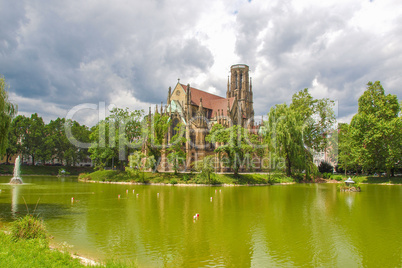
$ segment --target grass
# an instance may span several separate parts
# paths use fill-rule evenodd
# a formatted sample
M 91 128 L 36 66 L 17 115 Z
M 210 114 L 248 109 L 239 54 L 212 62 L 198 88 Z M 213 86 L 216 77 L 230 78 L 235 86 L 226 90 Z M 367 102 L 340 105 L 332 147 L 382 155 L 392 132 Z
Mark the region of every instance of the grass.
M 31 215 L 27 215 L 11 224 L 11 232 L 5 233 L 2 225 L 3 232 L 0 229 L 0 266 L 3 267 L 60 267 L 89 267 L 82 264 L 79 259 L 73 258 L 68 251 L 62 252 L 58 250 L 53 250 L 49 248 L 49 236 L 43 222 L 39 219 Z M 109 260 L 102 264 L 90 267 L 108 267 L 112 268 L 119 267 L 138 267 L 135 263 L 126 262 L 117 260 Z
M 21 168 L 21 175 L 58 175 L 60 169 L 63 169 L 71 175 L 79 175 L 80 173 L 89 172 L 93 172 L 93 168 L 91 167 L 80 167 L 58 166 L 36 166 L 22 165 Z M 0 165 L 0 174 L 6 174 L 13 175 L 14 165 Z
M 11 227 L 11 235 L 14 240 L 27 239 L 42 239 L 47 242 L 47 232 L 42 220 L 41 220 L 34 216 L 30 215 L 26 215 L 25 217 L 20 218 L 13 222 L 12 226 Z
M 402 176 L 394 177 L 388 177 L 366 176 L 355 176 L 350 178 L 356 182 L 362 183 L 377 184 L 402 184 Z
M 240 174 L 236 177 L 232 174 L 228 173 L 222 174 L 212 174 L 210 182 L 199 174 L 189 173 L 180 173 L 176 174 L 172 173 L 161 173 L 141 172 L 137 173 L 107 170 L 100 170 L 92 173 L 82 174 L 78 177 L 83 180 L 101 181 L 120 182 L 144 182 L 148 183 L 181 184 L 231 184 L 236 185 L 259 184 L 264 184 L 283 183 L 294 182 L 293 178 L 287 177 L 282 174 L 272 174 L 272 175 L 256 173 L 252 174 Z

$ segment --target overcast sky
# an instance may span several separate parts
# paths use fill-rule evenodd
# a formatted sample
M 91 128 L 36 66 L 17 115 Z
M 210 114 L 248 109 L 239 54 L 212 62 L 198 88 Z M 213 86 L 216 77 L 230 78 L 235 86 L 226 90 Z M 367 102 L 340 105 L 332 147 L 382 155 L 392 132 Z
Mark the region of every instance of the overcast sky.
M 10 86 L 10 99 L 19 105 L 19 114 L 27 115 L 36 112 L 47 121 L 65 116 L 74 106 L 87 103 L 97 105 L 101 102 L 123 108 L 148 110 L 149 106 L 166 102 L 168 86 L 174 87 L 178 81 L 225 97 L 228 73 L 232 64 L 243 63 L 249 65 L 253 82 L 255 114 L 258 118 L 267 114 L 273 105 L 290 101 L 292 94 L 307 87 L 315 98 L 327 97 L 338 101 L 339 121 L 349 121 L 357 111 L 357 100 L 364 90 L 368 81 L 380 80 L 387 93 L 395 94 L 402 100 L 402 1 L 398 0 L 324 0 L 275 1 L 263 0 L 223 0 L 203 1 L 177 0 L 115 1 L 97 0 L 81 1 L 0 0 L 0 74 L 4 75 Z M 74 118 L 84 124 L 93 125 L 97 118 L 96 110 L 86 110 L 76 113 Z

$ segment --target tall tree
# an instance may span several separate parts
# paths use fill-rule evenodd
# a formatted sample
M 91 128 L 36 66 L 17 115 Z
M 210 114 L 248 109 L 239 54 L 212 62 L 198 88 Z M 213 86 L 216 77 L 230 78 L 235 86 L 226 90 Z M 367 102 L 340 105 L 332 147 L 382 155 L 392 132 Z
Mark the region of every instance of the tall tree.
M 251 141 L 252 140 L 251 135 L 248 130 L 238 125 L 234 125 L 228 128 L 223 126 L 220 124 L 214 124 L 210 132 L 205 139 L 206 141 L 214 144 L 217 143 L 222 145 L 216 147 L 214 151 L 222 156 L 227 161 L 222 161 L 229 167 L 233 170 L 235 177 L 237 177 L 240 168 L 246 166 L 250 167 L 250 162 L 251 156 L 255 149 Z
M 328 147 L 327 135 L 330 131 L 335 121 L 335 117 L 333 109 L 333 102 L 328 99 L 314 99 L 309 93 L 307 88 L 296 93 L 292 97 L 292 102 L 289 106 L 285 104 L 277 105 L 271 109 L 268 115 L 269 120 L 266 123 L 267 130 L 265 139 L 268 143 L 271 153 L 285 160 L 286 172 L 289 177 L 292 174 L 294 169 L 302 170 L 306 171 L 307 178 L 316 168 L 313 162 L 313 153 L 324 150 Z
M 36 158 L 44 157 L 44 151 L 46 150 L 44 142 L 45 132 L 45 125 L 41 116 L 40 118 L 37 113 L 33 113 L 30 118 L 26 118 L 24 126 L 26 127 L 23 141 L 23 145 L 25 149 L 26 154 L 30 155 L 32 159 L 32 165 L 35 165 Z
M 96 166 L 103 167 L 111 160 L 122 169 L 124 167 L 124 163 L 127 163 L 130 150 L 135 150 L 137 145 L 141 143 L 141 120 L 142 111 L 135 110 L 131 112 L 127 109 L 114 108 L 106 119 L 100 122 L 94 127 L 90 136 L 92 144 L 89 150 L 91 157 L 95 162 Z
M 0 75 L 0 158 L 4 155 L 7 147 L 8 137 L 8 132 L 13 118 L 16 113 L 17 109 L 16 105 L 11 103 L 8 98 L 8 86 L 6 82 L 4 77 Z
M 150 157 L 154 159 L 155 166 L 152 170 L 157 171 L 157 165 L 160 163 L 162 150 L 164 147 L 164 143 L 166 143 L 166 137 L 168 129 L 171 123 L 169 116 L 165 114 L 161 114 L 156 111 L 153 115 L 146 117 L 144 122 L 148 125 L 142 129 L 144 131 L 143 135 L 146 140 L 147 158 Z
M 186 138 L 184 137 L 184 133 L 185 127 L 183 124 L 179 123 L 175 128 L 175 130 L 176 134 L 171 138 L 169 147 L 167 148 L 168 154 L 167 159 L 168 157 L 168 162 L 171 164 L 175 174 L 177 174 L 181 164 L 185 163 L 186 158 L 186 154 L 184 150 L 184 143 L 186 142 Z
M 397 97 L 391 94 L 385 95 L 385 92 L 380 82 L 376 81 L 375 83 L 369 82 L 366 90 L 360 98 L 358 102 L 358 112 L 353 118 L 350 125 L 350 132 L 352 140 L 352 147 L 356 155 L 356 160 L 365 170 L 372 169 L 380 173 L 386 170 L 388 175 L 402 160 L 402 138 L 401 134 L 402 124 L 401 117 L 399 117 L 400 107 Z

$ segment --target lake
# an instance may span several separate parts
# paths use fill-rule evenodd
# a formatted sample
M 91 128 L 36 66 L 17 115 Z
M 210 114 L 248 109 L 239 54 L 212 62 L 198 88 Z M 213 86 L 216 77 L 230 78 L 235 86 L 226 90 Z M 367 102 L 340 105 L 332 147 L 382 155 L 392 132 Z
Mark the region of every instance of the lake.
M 0 221 L 7 223 L 27 212 L 25 201 L 31 213 L 39 200 L 35 213 L 44 219 L 47 228 L 54 238 L 53 243 L 65 242 L 74 247 L 70 251 L 99 260 L 115 258 L 134 261 L 141 267 L 234 267 L 309 267 L 313 266 L 340 267 L 402 267 L 402 186 L 362 185 L 360 193 L 339 192 L 334 184 L 303 184 L 256 187 L 189 187 L 78 183 L 75 177 L 58 177 L 24 176 L 24 185 L 11 186 L 7 184 L 11 177 L 0 177 Z M 194 219 L 196 212 L 200 216 Z

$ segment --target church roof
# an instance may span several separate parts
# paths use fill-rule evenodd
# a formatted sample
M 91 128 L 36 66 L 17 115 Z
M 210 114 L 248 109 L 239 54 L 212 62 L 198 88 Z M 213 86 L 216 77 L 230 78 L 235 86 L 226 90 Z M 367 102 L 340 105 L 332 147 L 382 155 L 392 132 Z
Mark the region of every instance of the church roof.
M 216 116 L 215 115 L 215 112 L 218 112 L 218 110 L 222 111 L 223 109 L 223 115 L 225 116 L 227 115 L 227 111 L 228 101 L 229 100 L 230 109 L 232 108 L 234 101 L 234 97 L 229 98 L 229 99 L 218 96 L 198 89 L 191 87 L 190 86 L 191 96 L 191 103 L 194 105 L 199 106 L 200 104 L 200 98 L 202 98 L 202 101 L 203 107 L 212 110 L 212 117 Z M 188 85 L 180 84 L 185 91 L 187 92 L 187 86 Z

